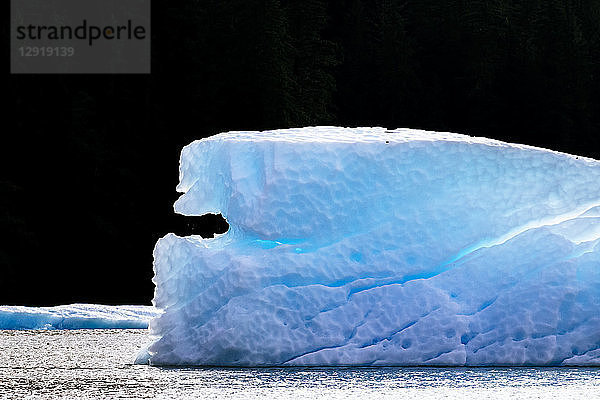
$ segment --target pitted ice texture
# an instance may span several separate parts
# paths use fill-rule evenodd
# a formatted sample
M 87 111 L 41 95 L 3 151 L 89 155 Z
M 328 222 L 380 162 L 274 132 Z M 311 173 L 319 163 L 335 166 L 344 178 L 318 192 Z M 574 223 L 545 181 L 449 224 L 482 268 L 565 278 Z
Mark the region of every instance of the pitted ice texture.
M 155 306 L 165 312 L 149 324 L 156 341 L 141 360 L 156 365 L 226 365 L 237 366 L 296 365 L 600 365 L 600 161 L 527 146 L 455 134 L 404 129 L 311 127 L 263 132 L 230 132 L 193 142 L 182 150 L 176 211 L 187 216 L 221 212 L 231 226 L 228 232 L 213 239 L 168 235 L 158 241 L 154 253 Z

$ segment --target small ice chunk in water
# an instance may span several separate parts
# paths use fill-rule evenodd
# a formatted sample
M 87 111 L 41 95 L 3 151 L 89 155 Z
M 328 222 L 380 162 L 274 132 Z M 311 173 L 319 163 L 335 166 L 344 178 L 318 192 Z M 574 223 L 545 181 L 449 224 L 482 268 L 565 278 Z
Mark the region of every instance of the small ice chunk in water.
M 153 307 L 147 306 L 113 306 L 89 304 L 73 304 L 51 307 L 0 306 L 0 330 L 62 329 L 132 329 L 139 328 L 144 329 L 148 327 L 148 322 L 154 317 L 158 316 L 161 312 Z

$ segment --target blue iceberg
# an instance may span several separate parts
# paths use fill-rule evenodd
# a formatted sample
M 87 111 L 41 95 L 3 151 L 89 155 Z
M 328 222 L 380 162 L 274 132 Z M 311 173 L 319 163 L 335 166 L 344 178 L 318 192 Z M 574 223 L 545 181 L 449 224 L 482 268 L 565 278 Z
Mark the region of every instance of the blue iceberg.
M 175 204 L 175 211 L 189 216 L 220 212 L 231 226 L 228 232 L 213 239 L 168 235 L 158 241 L 154 253 L 155 307 L 165 312 L 149 323 L 154 342 L 137 361 L 157 365 L 289 366 L 310 365 L 600 365 L 600 161 L 527 146 L 456 134 L 403 129 L 315 127 L 261 132 L 230 132 L 193 142 L 181 151 L 179 191 L 183 193 Z
M 151 319 L 160 315 L 160 311 L 151 306 L 113 306 L 89 304 L 74 304 L 48 307 L 0 306 L 0 330 L 40 330 L 71 329 L 146 329 Z

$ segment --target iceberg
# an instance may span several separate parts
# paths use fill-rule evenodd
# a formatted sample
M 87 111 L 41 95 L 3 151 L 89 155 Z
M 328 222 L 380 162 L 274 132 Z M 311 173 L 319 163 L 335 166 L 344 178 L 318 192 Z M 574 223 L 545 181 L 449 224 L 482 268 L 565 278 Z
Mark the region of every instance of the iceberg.
M 62 329 L 66 330 L 77 329 L 146 329 L 150 320 L 160 315 L 160 311 L 150 306 L 113 306 L 89 304 L 74 304 L 49 307 L 0 306 L 0 330 L 57 330 Z
M 553 151 L 458 134 L 405 129 L 310 127 L 260 132 L 228 132 L 193 142 L 182 150 L 178 191 L 183 193 L 175 204 L 175 211 L 185 215 L 222 214 L 231 226 L 227 232 L 212 239 L 170 234 L 159 240 L 154 251 L 155 307 L 164 312 L 149 323 L 153 342 L 137 362 L 161 365 L 275 366 L 386 365 L 600 365 L 600 161 Z

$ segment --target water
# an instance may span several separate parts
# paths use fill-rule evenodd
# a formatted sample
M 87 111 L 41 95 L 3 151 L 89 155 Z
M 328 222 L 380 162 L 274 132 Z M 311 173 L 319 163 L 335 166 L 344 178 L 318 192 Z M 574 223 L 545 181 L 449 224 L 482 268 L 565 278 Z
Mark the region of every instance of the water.
M 474 397 L 478 399 L 516 398 L 520 399 L 557 398 L 582 399 L 600 398 L 600 368 L 266 368 L 252 369 L 196 368 L 175 369 L 131 365 L 136 353 L 148 340 L 146 330 L 79 330 L 75 331 L 0 331 L 0 398 L 91 399 L 131 398 L 135 399 L 212 398 L 266 399 L 282 397 L 359 399 L 379 398 L 429 399 Z

